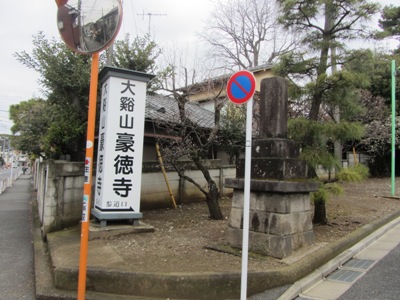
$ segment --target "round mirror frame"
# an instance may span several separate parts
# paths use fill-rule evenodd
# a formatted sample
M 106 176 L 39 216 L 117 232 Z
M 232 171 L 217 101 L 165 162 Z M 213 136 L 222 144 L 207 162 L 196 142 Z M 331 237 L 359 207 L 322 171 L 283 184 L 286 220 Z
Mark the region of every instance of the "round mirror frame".
M 119 31 L 122 21 L 122 7 L 121 0 L 79 0 L 75 1 L 67 0 L 55 0 L 58 6 L 57 19 L 58 30 L 63 40 L 72 51 L 82 54 L 90 54 L 97 53 L 105 49 L 113 42 Z M 99 8 L 101 4 L 112 4 L 112 7 L 106 7 L 105 12 L 103 7 Z M 94 3 L 101 3 L 97 5 L 98 11 L 93 6 Z M 88 6 L 82 5 L 82 3 L 92 3 Z M 75 2 L 76 6 L 67 3 Z M 85 10 L 86 7 L 91 9 Z

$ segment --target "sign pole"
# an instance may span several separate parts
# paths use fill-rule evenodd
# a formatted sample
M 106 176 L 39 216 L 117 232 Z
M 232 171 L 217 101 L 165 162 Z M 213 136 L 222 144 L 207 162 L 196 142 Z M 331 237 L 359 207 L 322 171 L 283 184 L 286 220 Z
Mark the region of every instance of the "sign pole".
M 244 191 L 243 213 L 242 258 L 241 283 L 241 300 L 245 300 L 247 296 L 248 258 L 249 244 L 250 195 L 251 171 L 252 134 L 253 97 L 256 86 L 256 80 L 253 73 L 246 70 L 235 72 L 228 81 L 226 90 L 228 98 L 235 104 L 242 104 L 247 103 L 246 112 L 246 133 L 245 166 Z
M 249 225 L 250 203 L 250 193 L 251 171 L 251 162 L 252 140 L 252 125 L 253 103 L 253 97 L 247 102 L 246 123 L 246 138 L 245 161 L 245 178 L 244 189 L 243 230 L 242 253 L 242 260 L 241 283 L 241 300 L 245 300 L 247 297 L 248 257 L 249 239 Z
M 391 97 L 392 119 L 392 145 L 391 150 L 392 154 L 391 165 L 391 195 L 394 196 L 395 194 L 395 152 L 396 130 L 396 105 L 395 100 L 396 80 L 395 82 L 396 73 L 395 60 L 392 60 L 391 66 L 392 80 L 392 93 Z
M 78 300 L 84 300 L 85 298 L 88 249 L 89 229 L 91 189 L 92 185 L 92 173 L 93 151 L 95 127 L 96 111 L 98 76 L 99 54 L 95 52 L 92 56 L 91 77 L 90 83 L 89 104 L 88 113 L 87 136 L 86 148 L 85 171 L 85 176 L 82 211 L 81 232 L 80 260 L 79 267 L 78 290 Z

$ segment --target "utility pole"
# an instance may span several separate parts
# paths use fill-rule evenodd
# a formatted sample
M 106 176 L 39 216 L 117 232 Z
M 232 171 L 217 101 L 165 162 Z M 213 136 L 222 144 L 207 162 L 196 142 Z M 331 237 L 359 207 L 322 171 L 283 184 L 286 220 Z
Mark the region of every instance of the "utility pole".
M 109 66 L 110 66 L 114 65 L 112 64 L 113 52 L 114 54 L 113 48 L 114 42 L 111 44 L 110 45 L 107 50 L 107 60 L 106 64 Z
M 3 159 L 3 163 L 5 163 L 5 138 L 3 137 L 1 137 L 1 139 L 3 143 L 2 147 L 0 151 L 1 156 Z
M 143 12 L 142 14 L 137 14 L 143 17 L 146 16 L 148 16 L 149 20 L 148 25 L 148 34 L 150 37 L 151 31 L 151 18 L 154 16 L 167 16 L 167 14 L 163 14 L 153 13 L 150 12 L 146 13 Z

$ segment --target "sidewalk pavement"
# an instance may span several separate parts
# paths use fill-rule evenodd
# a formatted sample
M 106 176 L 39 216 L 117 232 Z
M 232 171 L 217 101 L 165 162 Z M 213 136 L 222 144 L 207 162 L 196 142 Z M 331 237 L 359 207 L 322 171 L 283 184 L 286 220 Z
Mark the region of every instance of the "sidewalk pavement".
M 211 272 L 198 274 L 184 273 L 140 273 L 124 268 L 124 261 L 114 253 L 108 245 L 98 240 L 91 240 L 89 244 L 86 299 L 144 299 L 238 299 L 240 294 L 241 273 L 217 273 Z M 321 278 L 322 274 L 332 271 L 356 254 L 393 227 L 400 223 L 400 210 L 387 217 L 376 221 L 361 228 L 341 239 L 306 255 L 289 266 L 285 266 L 278 270 L 267 270 L 263 272 L 249 272 L 248 279 L 248 293 L 252 295 L 250 299 L 285 299 L 290 299 L 300 293 L 305 286 L 309 286 Z M 35 196 L 32 191 L 32 199 L 36 295 L 37 299 L 76 299 L 78 276 L 80 237 L 80 229 L 77 227 L 56 232 L 47 235 L 47 241 L 43 242 Z M 297 283 L 301 278 L 307 278 L 307 283 Z
M 294 285 L 283 294 L 281 299 L 293 299 L 293 293 L 299 295 L 298 287 L 301 286 L 301 290 L 300 299 L 323 299 L 327 300 L 338 299 L 342 299 L 342 295 L 347 299 L 358 299 L 399 299 L 398 278 L 398 272 L 397 268 L 393 268 L 392 273 L 386 273 L 381 271 L 385 268 L 381 265 L 383 257 L 389 256 L 389 261 L 385 261 L 387 270 L 392 266 L 397 266 L 398 256 L 399 258 L 398 246 L 400 242 L 400 226 L 398 218 L 378 230 L 368 241 L 372 243 L 364 243 L 362 246 L 369 244 L 366 248 L 360 249 L 356 249 L 358 253 L 348 261 L 345 252 L 341 256 L 344 263 L 340 260 L 340 255 L 336 260 L 341 267 L 333 270 L 328 268 L 324 271 L 314 272 Z M 358 282 L 365 274 L 369 279 L 369 284 Z M 313 278 L 319 279 L 317 283 L 310 286 Z M 379 232 L 385 232 L 378 240 L 374 238 L 379 235 Z M 390 280 L 392 277 L 392 282 L 390 286 L 385 286 Z M 377 265 L 377 269 L 370 270 Z M 375 276 L 374 277 L 371 284 L 371 276 Z M 385 231 L 391 227 L 390 231 Z M 334 267 L 334 263 L 329 266 Z
M 30 176 L 24 175 L 14 182 L 12 187 L 8 187 L 0 196 L 0 264 L 1 268 L 0 275 L 0 299 L 26 299 L 28 300 L 35 299 L 34 280 L 33 252 L 31 226 L 31 207 L 30 202 L 31 198 L 30 193 L 31 189 Z

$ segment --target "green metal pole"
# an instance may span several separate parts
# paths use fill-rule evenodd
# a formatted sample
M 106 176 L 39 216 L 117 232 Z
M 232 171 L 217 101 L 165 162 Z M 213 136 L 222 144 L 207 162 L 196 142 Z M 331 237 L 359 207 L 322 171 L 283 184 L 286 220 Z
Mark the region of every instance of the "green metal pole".
M 395 194 L 395 142 L 396 124 L 395 120 L 396 116 L 395 94 L 395 86 L 396 88 L 395 81 L 396 71 L 395 64 L 395 60 L 392 60 L 391 68 L 392 78 L 392 99 L 391 103 L 392 113 L 392 147 L 391 152 L 392 150 L 391 171 L 391 182 L 392 180 L 391 189 L 391 195 L 394 196 Z

